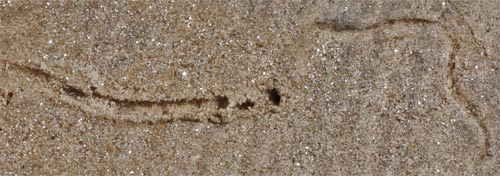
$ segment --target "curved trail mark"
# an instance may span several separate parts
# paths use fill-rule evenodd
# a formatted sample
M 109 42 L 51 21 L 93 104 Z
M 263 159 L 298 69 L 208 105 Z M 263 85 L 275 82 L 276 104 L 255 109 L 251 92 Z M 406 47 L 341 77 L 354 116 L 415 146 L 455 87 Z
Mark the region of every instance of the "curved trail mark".
M 425 19 L 417 18 L 404 18 L 400 19 L 395 19 L 385 20 L 381 22 L 375 23 L 368 26 L 355 26 L 347 24 L 344 24 L 336 20 L 327 20 L 315 21 L 315 26 L 322 30 L 331 30 L 334 32 L 340 33 L 351 32 L 360 32 L 364 31 L 380 29 L 384 27 L 393 25 L 398 24 L 402 24 L 406 25 L 413 24 L 413 25 L 418 24 L 426 25 L 427 24 L 435 24 L 438 22 L 434 21 Z
M 483 135 L 483 151 L 481 155 L 481 159 L 483 159 L 487 156 L 492 156 L 489 150 L 491 145 L 490 141 L 491 135 L 486 125 L 483 120 L 482 121 L 479 114 L 479 108 L 468 99 L 461 91 L 458 86 L 459 78 L 458 74 L 456 71 L 456 67 L 457 63 L 456 54 L 460 49 L 460 45 L 457 39 L 450 34 L 448 34 L 448 38 L 450 38 L 452 43 L 451 50 L 448 57 L 449 77 L 449 88 L 448 88 L 451 92 L 452 100 L 454 100 L 456 104 L 458 104 L 462 111 L 469 117 L 471 117 L 478 126 L 480 131 Z
M 480 53 L 487 58 L 491 60 L 493 60 L 494 59 L 490 57 L 487 50 L 482 41 L 479 40 L 472 27 L 468 22 L 466 22 L 464 15 L 456 6 L 456 5 L 449 0 L 446 0 L 446 2 L 454 12 L 458 14 L 457 19 L 456 17 L 457 22 L 467 27 L 468 31 L 469 31 L 470 35 L 473 39 L 473 43 L 482 50 Z
M 52 97 L 56 97 L 62 101 L 76 107 L 92 116 L 104 117 L 106 119 L 114 121 L 118 120 L 133 123 L 158 123 L 178 121 L 191 122 L 208 122 L 218 124 L 225 124 L 231 121 L 228 116 L 240 114 L 247 112 L 257 113 L 261 112 L 252 108 L 257 104 L 249 99 L 242 103 L 231 104 L 228 97 L 223 95 L 215 95 L 211 97 L 206 97 L 190 99 L 160 100 L 159 101 L 120 99 L 103 93 L 91 86 L 90 90 L 86 90 L 75 85 L 71 85 L 65 80 L 57 76 L 51 71 L 46 69 L 38 68 L 19 63 L 6 61 L 15 69 L 29 74 L 42 79 L 42 81 L 51 85 L 50 88 L 42 88 L 42 91 L 46 93 Z M 274 104 L 274 102 L 269 102 L 268 104 Z
M 487 126 L 481 118 L 482 114 L 479 107 L 472 102 L 468 97 L 463 94 L 458 85 L 459 79 L 459 74 L 456 73 L 456 66 L 457 62 L 456 53 L 460 50 L 460 46 L 459 39 L 457 34 L 453 33 L 452 29 L 449 29 L 444 26 L 440 26 L 448 32 L 448 36 L 452 43 L 451 50 L 449 54 L 449 63 L 448 63 L 450 79 L 450 89 L 452 92 L 453 97 L 457 104 L 459 104 L 462 110 L 463 111 L 476 122 L 484 137 L 483 150 L 481 155 L 481 159 L 492 156 L 490 151 L 491 143 L 491 135 Z M 446 0 L 446 2 L 454 12 L 458 14 L 454 19 L 460 24 L 467 27 L 469 34 L 472 38 L 472 42 L 481 49 L 480 54 L 490 60 L 493 60 L 489 55 L 486 48 L 482 42 L 478 39 L 473 29 L 469 23 L 467 23 L 464 16 L 450 0 Z M 463 40 L 462 43 L 466 43 Z
M 491 135 L 487 126 L 481 118 L 479 108 L 462 93 L 457 84 L 459 80 L 456 71 L 456 54 L 460 48 L 460 44 L 456 37 L 458 34 L 437 21 L 418 18 L 405 18 L 401 19 L 393 19 L 387 20 L 366 26 L 360 26 L 346 25 L 334 20 L 330 20 L 314 21 L 314 26 L 321 30 L 328 30 L 335 33 L 346 33 L 351 32 L 353 33 L 384 29 L 386 27 L 396 25 L 435 25 L 443 29 L 447 33 L 447 37 L 451 42 L 451 50 L 448 57 L 448 66 L 449 68 L 448 77 L 450 84 L 448 88 L 450 91 L 450 98 L 463 112 L 470 119 L 479 130 L 483 140 L 480 158 L 482 160 L 486 157 L 492 156 L 489 150 L 491 145 L 490 138 L 491 140 Z M 480 46 L 482 55 L 489 58 L 485 48 L 480 41 L 476 38 L 475 34 L 470 25 L 466 24 L 463 15 L 459 13 L 459 17 L 458 22 L 467 25 L 471 35 L 474 40 L 472 41 L 475 45 Z

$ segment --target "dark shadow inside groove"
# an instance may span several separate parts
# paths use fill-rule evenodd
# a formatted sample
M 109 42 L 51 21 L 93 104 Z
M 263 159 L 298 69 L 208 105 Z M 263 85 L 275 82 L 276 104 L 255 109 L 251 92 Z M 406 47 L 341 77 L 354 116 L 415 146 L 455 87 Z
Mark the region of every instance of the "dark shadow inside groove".
M 255 103 L 249 100 L 247 100 L 241 104 L 237 105 L 237 108 L 240 109 L 245 109 L 245 110 L 250 108 L 254 106 L 255 104 Z
M 64 92 L 65 92 L 69 95 L 75 97 L 85 97 L 86 95 L 83 91 L 77 88 L 70 86 L 65 86 L 62 88 Z
M 7 93 L 6 101 L 6 105 L 9 105 L 13 97 L 13 93 L 12 92 L 8 92 L 10 93 Z
M 272 88 L 272 89 L 267 90 L 268 96 L 269 94 L 269 99 L 275 106 L 279 106 L 281 101 L 281 96 L 277 89 L 276 88 Z
M 226 109 L 229 105 L 229 99 L 225 96 L 216 96 L 215 99 L 216 97 L 217 107 L 220 109 Z

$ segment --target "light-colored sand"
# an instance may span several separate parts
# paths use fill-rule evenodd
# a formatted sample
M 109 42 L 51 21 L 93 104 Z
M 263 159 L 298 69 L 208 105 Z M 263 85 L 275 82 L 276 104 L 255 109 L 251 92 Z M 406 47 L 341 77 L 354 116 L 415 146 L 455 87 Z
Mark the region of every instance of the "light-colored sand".
M 476 2 L 450 1 L 258 1 L 151 1 L 53 2 L 1 1 L 0 6 L 0 142 L 0 175 L 233 175 L 499 175 L 500 105 L 500 50 L 498 46 L 500 35 L 500 1 L 493 0 Z

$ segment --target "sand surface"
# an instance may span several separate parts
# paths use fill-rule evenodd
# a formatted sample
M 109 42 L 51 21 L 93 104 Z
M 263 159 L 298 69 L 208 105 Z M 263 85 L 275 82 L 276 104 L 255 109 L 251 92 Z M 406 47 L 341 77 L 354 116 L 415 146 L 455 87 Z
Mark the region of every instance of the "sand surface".
M 0 6 L 0 175 L 500 175 L 500 17 L 500 0 L 463 1 L 443 0 L 436 1 L 346 0 L 289 0 L 281 1 L 245 0 L 85 1 L 32 1 L 2 0 Z

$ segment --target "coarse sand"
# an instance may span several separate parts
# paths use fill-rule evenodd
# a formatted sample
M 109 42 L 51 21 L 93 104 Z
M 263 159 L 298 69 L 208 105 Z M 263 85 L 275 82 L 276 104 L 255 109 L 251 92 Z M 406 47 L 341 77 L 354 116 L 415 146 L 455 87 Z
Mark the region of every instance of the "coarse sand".
M 0 0 L 0 175 L 500 175 L 500 18 L 500 0 L 459 1 L 447 0 L 311 0 L 227 0 L 45 1 Z

